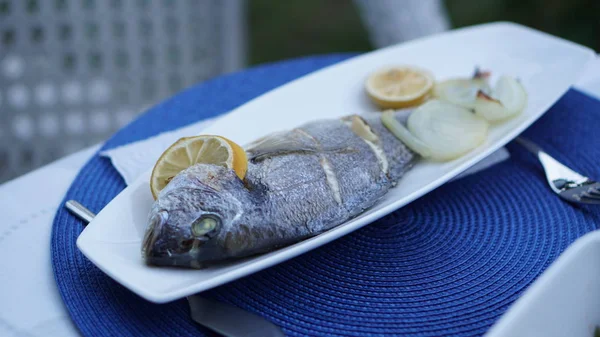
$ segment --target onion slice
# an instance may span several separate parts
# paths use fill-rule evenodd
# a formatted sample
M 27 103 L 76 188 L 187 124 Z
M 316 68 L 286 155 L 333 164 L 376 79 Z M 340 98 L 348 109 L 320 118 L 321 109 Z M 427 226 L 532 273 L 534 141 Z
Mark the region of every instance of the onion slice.
M 521 84 L 514 78 L 506 76 L 502 76 L 498 81 L 493 91 L 495 99 L 484 93 L 479 92 L 476 98 L 474 108 L 476 114 L 493 123 L 506 120 L 515 116 L 524 110 L 527 100 L 527 95 L 525 90 Z
M 468 109 L 473 109 L 475 104 L 475 99 L 478 92 L 482 91 L 485 93 L 490 93 L 490 88 L 487 82 L 488 76 L 478 75 L 481 74 L 477 71 L 475 77 L 471 79 L 453 79 L 440 82 L 435 85 L 433 90 L 433 94 L 436 98 L 453 103 Z
M 502 76 L 498 81 L 494 89 L 493 93 L 502 103 L 509 111 L 514 112 L 521 112 L 525 108 L 527 101 L 527 95 L 526 91 L 521 83 L 517 79 L 507 76 Z
M 500 122 L 509 118 L 515 115 L 505 107 L 502 102 L 482 92 L 478 92 L 475 102 L 474 109 L 475 113 L 480 116 L 492 123 Z
M 381 121 L 383 125 L 402 142 L 408 147 L 412 150 L 420 155 L 425 158 L 431 157 L 432 150 L 427 145 L 410 133 L 410 131 L 401 123 L 395 118 L 395 111 L 391 110 L 387 110 L 382 113 Z
M 485 141 L 489 125 L 486 120 L 476 115 L 464 108 L 448 102 L 437 100 L 431 100 L 419 107 L 409 116 L 406 127 L 396 120 L 392 111 L 385 111 L 382 117 L 383 124 L 407 146 L 424 157 L 439 161 L 447 161 L 455 159 L 474 149 Z

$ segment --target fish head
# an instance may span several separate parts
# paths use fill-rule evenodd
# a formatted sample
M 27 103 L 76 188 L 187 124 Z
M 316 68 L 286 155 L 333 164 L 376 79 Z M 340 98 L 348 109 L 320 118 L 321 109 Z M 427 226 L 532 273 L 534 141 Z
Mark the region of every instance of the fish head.
M 227 259 L 227 250 L 222 244 L 222 240 L 228 231 L 233 228 L 250 206 L 249 192 L 233 170 L 221 166 L 206 164 L 196 164 L 175 176 L 160 193 L 151 210 L 146 231 L 142 245 L 142 254 L 147 264 L 154 265 L 202 268 L 206 262 Z

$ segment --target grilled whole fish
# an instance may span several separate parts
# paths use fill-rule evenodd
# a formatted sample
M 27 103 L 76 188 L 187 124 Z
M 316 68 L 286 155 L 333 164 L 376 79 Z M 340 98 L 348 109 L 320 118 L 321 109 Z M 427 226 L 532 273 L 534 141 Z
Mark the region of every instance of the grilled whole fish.
M 200 268 L 221 261 L 267 252 L 319 234 L 345 222 L 375 204 L 402 176 L 411 167 L 416 155 L 385 128 L 380 119 L 380 113 L 361 117 L 355 115 L 337 119 L 312 122 L 290 131 L 275 133 L 260 139 L 245 148 L 249 161 L 245 181 L 240 180 L 232 170 L 217 165 L 197 164 L 179 173 L 161 192 L 151 210 L 147 229 L 142 246 L 142 254 L 148 264 Z M 361 132 L 361 125 L 366 127 L 369 132 Z M 402 119 L 400 112 L 396 118 Z

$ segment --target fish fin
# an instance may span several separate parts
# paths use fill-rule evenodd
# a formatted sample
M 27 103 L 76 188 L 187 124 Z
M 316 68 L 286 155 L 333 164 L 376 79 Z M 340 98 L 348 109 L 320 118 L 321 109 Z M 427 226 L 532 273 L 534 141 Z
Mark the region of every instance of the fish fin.
M 299 154 L 297 153 L 311 154 L 331 152 L 341 152 L 350 150 L 346 148 L 332 149 L 322 149 L 320 145 L 307 133 L 300 129 L 296 129 L 289 131 L 277 132 L 261 138 L 248 145 L 246 149 L 247 156 L 249 160 L 258 161 L 266 158 L 289 154 Z

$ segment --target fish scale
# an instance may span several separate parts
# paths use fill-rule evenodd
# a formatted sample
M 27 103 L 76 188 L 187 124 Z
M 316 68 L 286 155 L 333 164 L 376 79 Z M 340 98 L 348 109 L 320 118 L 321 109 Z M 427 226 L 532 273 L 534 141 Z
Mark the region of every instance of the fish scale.
M 362 138 L 358 137 L 342 120 L 330 120 L 306 125 L 302 128 L 324 147 L 331 148 L 348 149 L 344 151 L 338 152 L 333 151 L 322 154 L 331 164 L 339 185 L 342 203 L 349 215 L 354 215 L 365 209 L 361 205 L 368 205 L 369 201 L 378 199 L 389 189 L 390 181 L 387 176 L 382 170 L 377 158 L 373 151 Z

